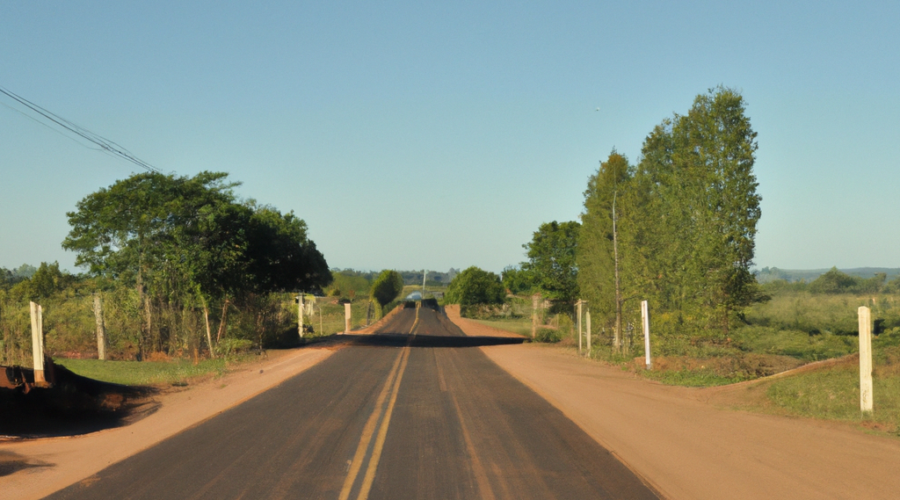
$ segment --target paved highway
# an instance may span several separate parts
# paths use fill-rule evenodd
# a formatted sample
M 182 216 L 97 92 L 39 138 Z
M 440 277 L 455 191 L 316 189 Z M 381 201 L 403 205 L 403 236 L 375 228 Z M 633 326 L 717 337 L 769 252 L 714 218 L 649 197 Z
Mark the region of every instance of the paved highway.
M 510 340 L 468 338 L 440 312 L 426 308 L 401 310 L 373 336 L 346 336 L 339 352 L 281 385 L 49 497 L 55 499 L 133 498 L 138 499 L 237 499 L 241 498 L 406 499 L 430 498 L 539 499 L 657 498 L 636 476 L 549 403 L 494 364 L 475 346 Z

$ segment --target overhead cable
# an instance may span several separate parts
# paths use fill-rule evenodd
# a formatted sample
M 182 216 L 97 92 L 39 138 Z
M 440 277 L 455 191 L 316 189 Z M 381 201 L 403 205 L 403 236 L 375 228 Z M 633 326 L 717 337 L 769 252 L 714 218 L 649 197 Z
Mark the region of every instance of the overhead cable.
M 50 122 L 83 138 L 98 146 L 102 150 L 112 155 L 129 161 L 149 171 L 157 173 L 162 173 L 159 169 L 144 161 L 138 158 L 132 153 L 125 148 L 118 144 L 86 129 L 0 86 L 0 93 L 4 94 L 24 106 L 31 110 Z

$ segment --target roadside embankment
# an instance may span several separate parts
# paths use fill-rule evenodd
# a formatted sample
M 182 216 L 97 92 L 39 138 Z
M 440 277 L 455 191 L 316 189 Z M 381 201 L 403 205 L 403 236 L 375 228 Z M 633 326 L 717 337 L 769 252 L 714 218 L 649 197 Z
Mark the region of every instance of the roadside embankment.
M 562 411 L 593 438 L 666 496 L 675 499 L 844 498 L 893 499 L 900 490 L 900 478 L 896 473 L 896 464 L 900 456 L 900 440 L 868 434 L 845 426 L 808 419 L 788 418 L 719 408 L 708 400 L 722 388 L 703 389 L 666 386 L 639 378 L 625 371 L 580 358 L 561 349 L 531 344 L 519 346 L 495 346 L 482 348 L 488 357 Z M 448 309 L 448 316 L 468 335 L 484 335 L 486 326 L 451 315 Z

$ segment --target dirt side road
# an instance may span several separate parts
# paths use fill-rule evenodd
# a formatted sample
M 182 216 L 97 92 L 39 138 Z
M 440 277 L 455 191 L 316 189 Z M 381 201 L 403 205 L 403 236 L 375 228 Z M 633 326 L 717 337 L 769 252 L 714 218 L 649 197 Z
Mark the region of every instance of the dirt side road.
M 292 377 L 330 356 L 332 350 L 317 348 L 305 348 L 227 375 L 204 382 L 184 391 L 162 396 L 163 404 L 157 412 L 131 425 L 71 438 L 56 438 L 19 442 L 0 443 L 0 497 L 4 500 L 40 498 L 94 474 L 110 465 L 149 447 L 191 426 L 195 425 Z M 29 464 L 24 470 L 3 475 L 3 465 L 14 461 Z
M 900 499 L 900 440 L 861 432 L 810 420 L 761 415 L 718 408 L 706 401 L 716 390 L 671 387 L 640 379 L 619 370 L 582 359 L 557 349 L 534 345 L 481 347 L 489 358 L 551 402 L 591 436 L 664 494 L 672 499 L 812 499 L 835 498 L 858 499 Z M 460 318 L 448 308 L 448 314 L 469 336 L 487 335 L 480 324 Z

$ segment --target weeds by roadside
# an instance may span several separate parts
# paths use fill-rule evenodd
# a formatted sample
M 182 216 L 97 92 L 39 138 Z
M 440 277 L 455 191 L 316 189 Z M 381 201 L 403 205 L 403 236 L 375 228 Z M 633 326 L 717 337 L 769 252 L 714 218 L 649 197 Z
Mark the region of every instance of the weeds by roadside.
M 184 385 L 192 379 L 208 376 L 221 376 L 229 369 L 244 362 L 260 359 L 255 354 L 242 354 L 228 358 L 202 359 L 196 365 L 190 359 L 174 359 L 166 361 L 101 361 L 93 359 L 55 359 L 54 362 L 67 368 L 74 373 L 96 380 L 126 385 L 154 386 L 165 385 Z

